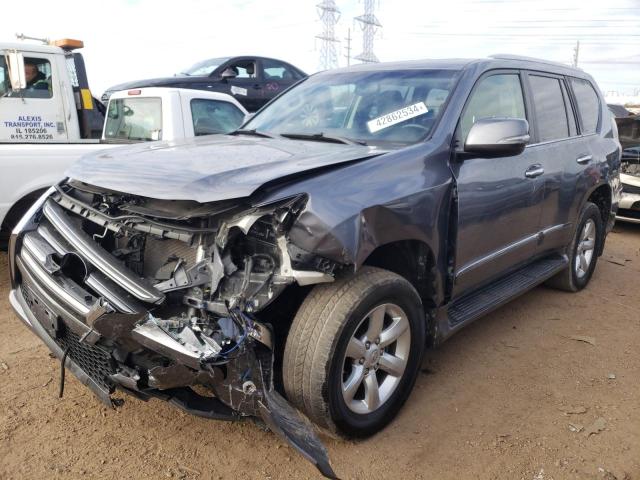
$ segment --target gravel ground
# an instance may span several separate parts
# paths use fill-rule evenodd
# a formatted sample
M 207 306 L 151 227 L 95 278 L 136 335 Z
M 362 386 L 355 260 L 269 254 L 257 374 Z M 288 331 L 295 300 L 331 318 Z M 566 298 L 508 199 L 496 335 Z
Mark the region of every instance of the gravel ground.
M 437 349 L 428 353 L 412 396 L 395 421 L 387 429 L 367 441 L 353 442 L 325 439 L 336 473 L 343 479 L 377 478 L 482 479 L 640 479 L 640 301 L 638 283 L 640 276 L 640 225 L 618 225 L 610 238 L 589 288 L 576 295 L 540 287 L 474 324 Z M 221 479 L 237 478 L 280 479 L 319 478 L 315 470 L 280 439 L 249 422 L 231 424 L 191 417 L 160 401 L 141 402 L 130 397 L 118 411 L 105 408 L 70 374 L 63 400 L 57 398 L 59 363 L 48 356 L 48 350 L 17 319 L 9 307 L 6 255 L 1 254 L 0 265 L 0 479 L 140 478 Z

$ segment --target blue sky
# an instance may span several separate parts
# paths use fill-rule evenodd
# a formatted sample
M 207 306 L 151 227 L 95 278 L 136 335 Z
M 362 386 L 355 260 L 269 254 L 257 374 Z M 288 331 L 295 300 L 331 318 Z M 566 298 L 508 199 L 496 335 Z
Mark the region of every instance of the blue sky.
M 201 59 L 241 54 L 265 55 L 285 59 L 310 73 L 317 70 L 320 43 L 314 36 L 322 31 L 314 1 L 300 0 L 183 0 L 179 2 L 144 0 L 114 0 L 107 2 L 92 0 L 66 0 L 63 5 L 49 0 L 30 0 L 29 15 L 18 15 L 0 24 L 0 39 L 12 41 L 15 33 L 52 38 L 68 37 L 84 39 L 86 47 L 83 51 L 92 89 L 98 95 L 109 86 L 124 81 L 172 74 Z M 475 57 L 498 53 L 522 54 L 564 62 L 571 61 L 576 40 L 581 40 L 579 65 L 594 75 L 605 94 L 640 95 L 640 0 L 445 0 L 379 0 L 377 15 L 383 27 L 376 36 L 375 51 L 381 61 L 422 58 Z M 342 41 L 351 28 L 354 56 L 362 51 L 362 34 L 352 18 L 362 13 L 364 2 L 356 0 L 335 0 L 342 13 L 335 35 Z M 341 65 L 346 65 L 346 41 L 337 44 Z

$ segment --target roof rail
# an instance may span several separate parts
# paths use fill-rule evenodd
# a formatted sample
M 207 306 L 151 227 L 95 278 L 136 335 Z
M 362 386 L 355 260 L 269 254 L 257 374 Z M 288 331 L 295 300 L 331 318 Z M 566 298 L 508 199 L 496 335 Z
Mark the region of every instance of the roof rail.
M 557 66 L 561 66 L 567 68 L 575 68 L 581 70 L 579 67 L 574 67 L 568 64 L 560 62 L 556 62 L 532 57 L 518 55 L 508 54 L 496 54 L 488 56 L 489 58 L 506 60 L 516 60 L 527 61 Z

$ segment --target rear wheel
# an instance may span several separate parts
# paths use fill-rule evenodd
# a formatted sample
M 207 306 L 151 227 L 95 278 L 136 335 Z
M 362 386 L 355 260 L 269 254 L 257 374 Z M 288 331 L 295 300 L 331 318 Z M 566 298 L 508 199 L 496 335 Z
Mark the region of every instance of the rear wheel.
M 568 291 L 576 292 L 586 287 L 592 276 L 596 266 L 599 247 L 604 237 L 604 227 L 600 210 L 595 204 L 589 202 L 584 206 L 571 246 L 567 252 L 570 262 L 568 267 L 547 282 L 548 286 Z
M 292 402 L 318 424 L 342 435 L 354 437 L 368 436 L 382 429 L 396 414 L 407 398 L 413 386 L 420 365 L 425 343 L 425 318 L 418 294 L 408 281 L 396 274 L 379 268 L 365 267 L 358 274 L 331 284 L 316 286 L 308 296 L 296 315 L 287 340 L 283 364 L 283 379 L 287 395 Z

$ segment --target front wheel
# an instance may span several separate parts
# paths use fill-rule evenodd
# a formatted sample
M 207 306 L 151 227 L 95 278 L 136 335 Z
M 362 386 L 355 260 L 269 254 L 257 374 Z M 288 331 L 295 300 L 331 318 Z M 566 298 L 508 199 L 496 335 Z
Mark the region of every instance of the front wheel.
M 547 282 L 548 286 L 568 291 L 575 292 L 584 288 L 590 281 L 596 266 L 598 255 L 599 247 L 604 240 L 604 225 L 600 210 L 595 204 L 588 202 L 583 209 L 581 214 L 573 240 L 567 252 L 570 262 L 568 267 Z
M 364 437 L 379 431 L 394 417 L 406 400 L 414 384 L 423 354 L 425 341 L 425 317 L 419 296 L 411 284 L 401 276 L 379 268 L 364 267 L 357 274 L 330 284 L 316 286 L 305 300 L 294 319 L 286 344 L 283 365 L 283 377 L 285 390 L 289 399 L 319 425 L 347 437 Z

